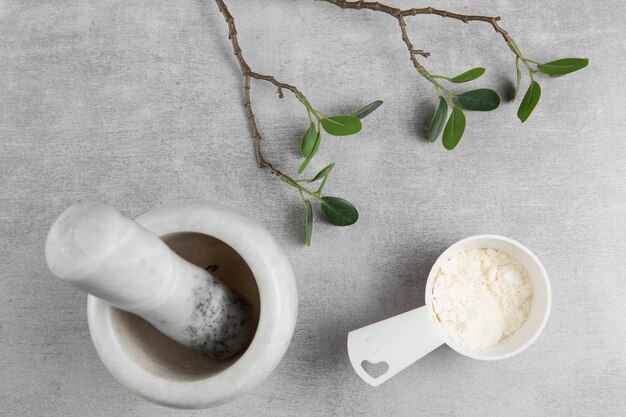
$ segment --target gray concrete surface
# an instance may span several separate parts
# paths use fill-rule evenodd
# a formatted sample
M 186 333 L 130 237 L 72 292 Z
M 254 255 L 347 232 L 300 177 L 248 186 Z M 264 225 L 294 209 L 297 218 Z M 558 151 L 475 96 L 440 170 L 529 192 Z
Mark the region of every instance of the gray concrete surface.
M 226 28 L 212 1 L 2 1 L 0 8 L 0 416 L 167 416 L 190 415 L 237 416 L 620 416 L 626 414 L 626 282 L 624 258 L 626 251 L 626 114 L 624 72 L 626 7 L 622 1 L 515 1 L 435 2 L 431 4 L 463 12 L 497 14 L 528 56 L 541 60 L 588 55 L 592 64 L 583 72 L 543 81 L 543 97 L 535 114 L 522 126 L 515 117 L 516 105 L 506 102 L 493 114 L 469 114 L 466 136 L 454 153 L 422 139 L 436 103 L 432 88 L 412 70 L 393 18 L 365 11 L 342 11 L 331 5 L 309 1 L 230 1 L 246 55 L 252 67 L 297 84 L 320 110 L 330 113 L 351 110 L 374 99 L 385 99 L 384 107 L 366 120 L 363 132 L 354 138 L 327 138 L 311 169 L 337 162 L 327 191 L 357 204 L 362 218 L 351 228 L 335 228 L 317 221 L 311 248 L 302 247 L 304 210 L 295 191 L 255 166 L 249 131 L 241 104 L 241 80 L 226 37 Z M 299 284 L 300 312 L 295 336 L 285 359 L 266 383 L 236 402 L 217 409 L 194 412 L 170 410 L 149 403 L 125 391 L 103 368 L 92 346 L 87 329 L 84 294 L 53 279 L 45 265 L 42 246 L 49 226 L 66 206 L 83 199 L 104 199 L 132 217 L 162 203 L 201 199 L 224 203 L 253 217 L 272 231 L 291 259 Z M 553 282 L 553 313 L 542 337 L 523 354 L 502 362 L 486 363 L 465 359 L 444 346 L 376 390 L 360 381 L 350 367 L 344 347 L 347 331 L 421 305 L 424 280 L 435 257 L 453 241 L 477 233 L 498 233 L 517 239 L 531 248 L 543 261 Z M 515 76 L 513 55 L 490 27 L 430 17 L 410 18 L 410 31 L 417 46 L 433 52 L 426 63 L 431 70 L 452 75 L 478 64 L 488 67 L 488 75 L 474 84 L 509 93 Z M 291 173 L 298 167 L 298 137 L 306 123 L 306 114 L 291 96 L 280 102 L 270 86 L 254 82 L 253 94 L 267 158 Z M 402 0 L 402 6 L 428 4 Z

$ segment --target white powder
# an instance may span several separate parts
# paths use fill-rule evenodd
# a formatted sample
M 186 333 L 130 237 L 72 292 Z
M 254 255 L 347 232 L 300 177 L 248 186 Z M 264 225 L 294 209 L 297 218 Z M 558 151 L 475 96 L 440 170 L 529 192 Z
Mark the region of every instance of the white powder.
M 434 282 L 432 297 L 432 307 L 441 326 L 450 339 L 463 347 L 474 348 L 491 346 L 516 332 L 526 320 L 532 303 L 533 289 L 528 279 L 527 271 L 520 264 L 505 253 L 492 249 L 470 249 L 453 256 L 441 265 Z

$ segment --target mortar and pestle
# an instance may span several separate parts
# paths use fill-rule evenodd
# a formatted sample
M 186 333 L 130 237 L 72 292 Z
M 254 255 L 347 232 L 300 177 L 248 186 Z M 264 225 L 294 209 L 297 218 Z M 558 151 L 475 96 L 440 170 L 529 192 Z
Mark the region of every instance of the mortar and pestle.
M 91 202 L 78 204 L 67 209 L 53 224 L 46 243 L 46 255 L 49 267 L 56 276 L 89 293 L 87 310 L 90 331 L 96 350 L 105 366 L 122 385 L 145 398 L 163 405 L 179 408 L 207 408 L 228 402 L 244 394 L 265 379 L 279 363 L 287 348 L 294 330 L 297 312 L 297 296 L 294 275 L 286 256 L 268 232 L 250 219 L 226 207 L 207 203 L 185 203 L 160 207 L 141 216 L 134 221 L 125 217 L 114 208 L 104 203 Z

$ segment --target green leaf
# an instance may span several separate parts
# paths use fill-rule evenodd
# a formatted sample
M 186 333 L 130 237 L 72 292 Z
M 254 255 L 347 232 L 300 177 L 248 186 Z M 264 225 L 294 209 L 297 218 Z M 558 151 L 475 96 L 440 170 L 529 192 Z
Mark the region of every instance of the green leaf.
M 312 151 L 315 145 L 317 138 L 317 130 L 315 125 L 312 121 L 309 126 L 303 135 L 301 141 L 301 152 L 304 157 L 308 157 Z
M 313 213 L 312 206 L 309 200 L 305 199 L 306 210 L 305 229 L 305 242 L 307 246 L 310 246 L 312 234 L 313 218 Z
M 463 83 L 468 82 L 474 80 L 478 78 L 484 74 L 486 70 L 482 67 L 476 67 L 465 72 L 450 79 L 449 81 L 455 83 Z
M 590 61 L 586 58 L 566 58 L 542 64 L 538 64 L 537 67 L 542 73 L 552 76 L 559 76 L 571 73 L 579 70 L 586 67 Z
M 310 182 L 314 182 L 323 178 L 324 177 L 326 177 L 334 167 L 335 165 L 335 163 L 331 163 L 331 164 L 327 166 L 318 172 L 316 175 Z
M 521 82 L 521 79 L 522 75 L 519 63 L 519 57 L 516 57 L 516 82 L 515 89 L 513 95 L 512 101 L 516 101 L 515 100 L 518 94 Z
M 310 162 L 311 160 L 317 152 L 319 148 L 321 140 L 321 132 L 317 130 L 316 139 L 313 148 L 310 153 L 306 158 L 301 165 L 298 170 L 298 173 L 301 174 L 306 168 Z
M 369 115 L 370 114 L 374 111 L 381 105 L 383 104 L 383 100 L 377 100 L 373 102 L 356 111 L 351 115 L 353 116 L 362 119 Z
M 460 104 L 464 109 L 478 111 L 490 111 L 496 109 L 500 103 L 500 99 L 498 95 L 494 90 L 484 88 L 469 91 L 461 94 L 457 97 Z
M 322 197 L 321 206 L 321 214 L 330 224 L 341 226 L 346 226 L 354 224 L 358 219 L 358 211 L 351 203 L 344 199 L 337 197 Z
M 453 107 L 450 117 L 447 122 L 443 133 L 442 142 L 444 146 L 447 150 L 451 150 L 455 148 L 463 135 L 465 129 L 466 121 L 465 116 L 462 110 L 458 107 Z
M 532 81 L 526 92 L 520 105 L 518 109 L 517 115 L 522 123 L 526 121 L 531 114 L 538 102 L 540 98 L 541 94 L 541 89 L 540 85 L 536 81 Z
M 431 142 L 434 142 L 439 136 L 443 130 L 445 123 L 447 117 L 448 107 L 446 100 L 441 96 L 439 98 L 439 104 L 437 109 L 432 119 L 430 126 L 428 137 Z
M 356 134 L 361 130 L 362 126 L 360 119 L 351 115 L 339 115 L 330 117 L 321 120 L 321 124 L 326 132 L 334 136 L 344 136 Z

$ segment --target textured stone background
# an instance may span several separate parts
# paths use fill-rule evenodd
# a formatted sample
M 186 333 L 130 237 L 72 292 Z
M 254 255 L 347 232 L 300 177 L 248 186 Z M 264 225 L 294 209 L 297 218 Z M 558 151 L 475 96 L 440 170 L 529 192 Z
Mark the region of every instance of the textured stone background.
M 295 192 L 255 166 L 249 131 L 241 104 L 241 80 L 226 37 L 226 27 L 212 0 L 150 1 L 77 1 L 1 0 L 0 15 L 0 416 L 171 416 L 178 415 L 251 416 L 485 416 L 618 416 L 626 413 L 626 317 L 624 259 L 626 248 L 626 116 L 624 72 L 626 7 L 621 0 L 605 1 L 435 1 L 431 4 L 465 12 L 501 14 L 505 25 L 528 56 L 544 61 L 567 56 L 589 56 L 592 65 L 581 73 L 543 81 L 544 97 L 532 118 L 522 126 L 515 117 L 516 105 L 506 102 L 492 114 L 470 114 L 466 136 L 454 153 L 422 139 L 436 103 L 432 88 L 412 70 L 394 20 L 368 11 L 342 11 L 332 5 L 302 0 L 230 1 L 247 57 L 253 67 L 299 85 L 317 107 L 329 113 L 351 110 L 374 99 L 383 98 L 386 105 L 365 121 L 364 131 L 356 137 L 326 140 L 311 170 L 337 162 L 327 191 L 355 202 L 362 216 L 356 226 L 341 229 L 316 222 L 312 248 L 302 247 L 304 209 Z M 300 311 L 296 332 L 286 357 L 267 382 L 242 399 L 218 409 L 195 412 L 175 411 L 151 404 L 125 391 L 101 365 L 89 339 L 85 311 L 86 295 L 53 279 L 46 267 L 42 250 L 48 227 L 66 206 L 84 199 L 104 199 L 132 217 L 162 203 L 201 199 L 224 203 L 253 217 L 274 233 L 293 263 L 299 285 Z M 442 347 L 376 390 L 361 382 L 351 369 L 344 347 L 347 331 L 422 305 L 424 281 L 433 259 L 453 241 L 477 233 L 498 233 L 517 239 L 531 248 L 543 261 L 553 282 L 553 312 L 543 335 L 529 350 L 509 360 L 492 363 L 473 361 Z M 426 65 L 435 72 L 453 74 L 482 63 L 489 73 L 475 84 L 510 93 L 515 74 L 512 53 L 489 26 L 418 16 L 409 20 L 415 43 L 433 53 Z M 291 173 L 298 167 L 298 137 L 306 123 L 306 114 L 291 96 L 279 102 L 270 86 L 254 82 L 253 93 L 267 157 Z M 402 0 L 403 6 L 428 4 Z

